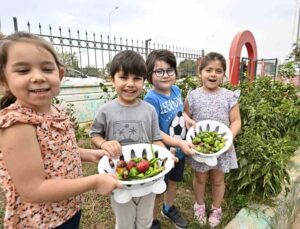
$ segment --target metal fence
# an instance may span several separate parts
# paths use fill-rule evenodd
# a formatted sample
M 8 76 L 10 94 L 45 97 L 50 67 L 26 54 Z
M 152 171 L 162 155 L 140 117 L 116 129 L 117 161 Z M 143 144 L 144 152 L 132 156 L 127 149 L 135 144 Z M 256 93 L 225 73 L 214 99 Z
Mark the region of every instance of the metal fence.
M 96 33 L 91 34 L 86 31 L 84 32 L 79 30 L 75 31 L 71 31 L 71 29 L 64 31 L 60 26 L 58 29 L 54 29 L 51 25 L 45 28 L 39 23 L 37 28 L 32 28 L 30 21 L 24 24 L 18 24 L 17 18 L 13 18 L 14 28 L 15 31 L 27 31 L 42 37 L 51 43 L 55 48 L 59 54 L 62 60 L 66 65 L 80 70 L 85 73 L 89 73 L 89 75 L 93 75 L 103 77 L 107 75 L 110 61 L 114 55 L 123 50 L 132 50 L 138 52 L 145 58 L 151 50 L 160 49 L 168 49 L 173 52 L 177 59 L 178 63 L 185 60 L 191 60 L 195 61 L 204 54 L 204 50 L 196 49 L 190 49 L 157 43 L 151 42 L 151 39 L 149 39 L 142 41 L 125 38 L 119 38 L 101 35 L 96 35 Z M 196 75 L 196 67 L 193 66 L 188 69 L 184 69 L 184 75 Z M 181 73 L 180 68 L 178 73 Z
M 275 79 L 277 75 L 278 69 L 278 59 L 276 58 L 272 58 L 274 59 L 256 59 L 255 62 L 255 77 L 271 76 Z M 242 57 L 240 63 L 240 81 L 244 80 L 248 73 L 249 69 L 248 70 L 249 63 L 249 59 L 245 57 Z
M 258 59 L 256 63 L 257 65 L 256 69 L 257 69 L 256 75 L 259 77 L 260 76 L 271 76 L 275 78 L 277 76 L 278 70 L 278 59 L 276 58 L 272 58 L 274 59 Z

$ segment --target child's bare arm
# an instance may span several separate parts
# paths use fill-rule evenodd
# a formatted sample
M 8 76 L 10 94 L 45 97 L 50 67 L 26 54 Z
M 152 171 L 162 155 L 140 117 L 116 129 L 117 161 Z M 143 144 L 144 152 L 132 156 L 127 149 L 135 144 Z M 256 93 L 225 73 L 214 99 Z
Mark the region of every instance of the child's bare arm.
M 94 135 L 96 136 L 92 136 L 91 140 L 94 145 L 98 148 L 101 149 L 102 144 L 106 141 L 103 137 L 99 135 Z
M 165 146 L 163 142 L 164 141 L 159 140 L 157 141 L 153 141 L 152 143 L 160 146 L 165 148 Z M 178 161 L 179 161 L 177 157 L 175 157 L 175 153 L 174 149 L 175 151 L 174 147 L 172 150 L 172 147 L 170 151 L 173 155 L 173 159 L 176 164 Z
M 165 146 L 163 142 L 164 141 L 158 140 L 156 141 L 151 142 L 153 143 L 153 144 L 161 146 L 165 148 Z
M 93 136 L 92 139 L 93 144 L 98 148 L 105 150 L 113 157 L 117 157 L 118 156 L 121 154 L 121 144 L 117 141 L 115 140 L 107 141 L 102 137 L 99 135 L 95 136 Z
M 230 111 L 229 117 L 230 121 L 230 129 L 233 135 L 233 137 L 237 137 L 236 136 L 239 132 L 241 128 L 241 120 L 239 108 L 239 104 L 236 104 Z
M 184 115 L 183 113 L 185 120 L 186 127 L 188 128 L 188 129 L 193 126 L 194 127 L 196 126 L 196 122 L 191 118 L 191 115 L 189 109 L 189 105 L 187 99 L 185 99 L 184 104 Z
M 193 147 L 194 149 L 194 145 L 190 142 L 189 142 L 179 139 L 174 138 L 168 135 L 162 131 L 160 131 L 160 133 L 163 139 L 163 143 L 168 146 L 173 147 L 180 148 L 186 155 L 190 155 L 194 154 L 194 153 L 192 149 Z
M 185 120 L 185 124 L 188 130 L 190 127 L 194 127 L 195 129 L 196 126 L 196 122 L 187 115 L 185 111 L 183 114 Z
M 17 190 L 24 202 L 37 203 L 59 201 L 85 192 L 91 190 L 95 190 L 102 194 L 107 194 L 120 185 L 116 178 L 107 174 L 99 175 L 95 175 L 87 177 L 74 179 L 65 179 L 61 178 L 51 179 L 46 179 L 46 175 L 44 170 L 43 161 L 40 150 L 40 146 L 37 140 L 34 126 L 21 124 L 19 125 L 15 125 L 1 132 L 1 150 L 3 154 L 3 159 L 7 167 L 8 171 Z
M 89 149 L 79 148 L 80 155 L 83 162 L 87 162 L 98 163 L 101 158 L 105 155 L 109 157 L 111 157 L 111 156 L 106 150 L 100 149 Z

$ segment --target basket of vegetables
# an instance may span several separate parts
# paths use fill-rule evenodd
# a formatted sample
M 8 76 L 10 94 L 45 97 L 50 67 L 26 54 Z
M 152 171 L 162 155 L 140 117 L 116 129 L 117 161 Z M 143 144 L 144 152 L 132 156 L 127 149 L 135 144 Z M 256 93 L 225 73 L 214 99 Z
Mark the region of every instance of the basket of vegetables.
M 152 192 L 158 194 L 164 192 L 166 188 L 166 185 L 164 181 L 164 175 L 170 171 L 174 165 L 173 155 L 167 149 L 157 145 L 147 144 L 134 144 L 132 145 L 127 145 L 122 147 L 122 154 L 118 159 L 110 158 L 105 156 L 99 161 L 98 168 L 98 173 L 112 173 L 116 174 L 118 178 L 123 185 L 122 189 L 114 190 L 113 195 L 115 200 L 120 203 L 126 203 L 133 197 L 138 197 L 146 195 Z
M 233 138 L 231 131 L 226 125 L 220 122 L 212 120 L 204 120 L 196 123 L 196 127 L 191 127 L 187 133 L 186 140 L 192 142 L 195 147 L 194 149 L 195 153 L 192 157 L 197 161 L 205 163 L 211 166 L 215 166 L 217 163 L 217 158 L 222 154 L 228 150 L 232 144 Z

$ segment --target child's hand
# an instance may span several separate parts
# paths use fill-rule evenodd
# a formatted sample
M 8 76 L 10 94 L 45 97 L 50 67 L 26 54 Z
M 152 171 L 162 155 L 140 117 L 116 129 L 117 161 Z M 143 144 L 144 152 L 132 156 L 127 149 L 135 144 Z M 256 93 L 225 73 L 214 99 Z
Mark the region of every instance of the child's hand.
M 179 162 L 179 159 L 175 156 L 176 152 L 176 148 L 171 147 L 170 150 L 171 154 L 173 155 L 172 158 L 176 164 L 177 163 Z
M 233 143 L 226 152 L 229 152 L 234 150 L 234 148 Z
M 95 163 L 97 164 L 101 158 L 105 155 L 108 155 L 106 156 L 110 157 L 110 155 L 106 150 L 100 149 L 89 149 L 79 148 L 79 150 L 81 158 L 82 161 L 87 162 Z
M 109 157 L 111 157 L 111 156 L 106 150 L 100 149 L 96 149 L 90 152 L 90 162 L 95 163 L 97 164 L 101 158 L 105 155 Z
M 196 122 L 193 120 L 189 118 L 190 119 L 185 119 L 185 123 L 188 130 L 191 126 L 192 127 L 196 128 Z
M 179 146 L 181 150 L 182 150 L 184 154 L 190 156 L 188 155 L 193 155 L 194 153 L 194 151 L 192 150 L 195 146 L 190 142 L 182 140 L 178 140 L 180 141 Z
M 118 188 L 122 188 L 122 184 L 118 181 L 117 177 L 113 174 L 101 174 L 97 175 L 97 180 L 95 187 L 95 191 L 100 194 L 103 195 L 107 195 L 111 193 L 114 189 Z
M 108 153 L 110 157 L 119 157 L 121 153 L 121 146 L 119 142 L 115 140 L 111 140 L 113 141 L 106 141 L 101 145 L 101 149 L 106 150 Z

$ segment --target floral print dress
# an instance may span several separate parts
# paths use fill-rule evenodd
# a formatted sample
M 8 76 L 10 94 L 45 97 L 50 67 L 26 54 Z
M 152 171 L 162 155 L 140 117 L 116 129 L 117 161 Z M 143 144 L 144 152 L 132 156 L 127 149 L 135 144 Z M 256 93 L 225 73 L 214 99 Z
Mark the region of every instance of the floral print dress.
M 237 104 L 240 94 L 239 90 L 235 91 L 231 91 L 224 88 L 220 88 L 214 92 L 207 92 L 201 88 L 197 88 L 189 93 L 187 98 L 189 106 L 189 110 L 191 115 L 191 118 L 197 122 L 203 120 L 213 120 L 218 121 L 224 124 L 229 127 L 230 123 L 229 116 L 230 110 Z M 207 164 L 198 162 L 191 157 L 188 157 L 187 160 L 191 165 L 194 170 L 198 172 L 206 172 L 212 169 L 218 169 L 226 173 L 233 169 L 238 168 L 236 153 L 234 147 L 231 150 L 224 153 L 218 158 L 218 162 L 216 166 L 208 166 Z
M 40 146 L 40 149 L 46 176 L 45 179 L 74 179 L 82 176 L 82 170 L 79 149 L 76 142 L 73 125 L 68 116 L 58 108 L 59 113 L 55 115 L 47 115 L 36 112 L 30 109 L 16 104 L 13 104 L 8 107 L 0 111 L 0 128 L 4 129 L 19 123 L 32 125 L 36 127 L 36 136 Z M 47 203 L 32 204 L 23 202 L 19 194 L 14 185 L 3 160 L 3 154 L 0 147 L 0 183 L 4 191 L 6 199 L 6 205 L 4 223 L 4 228 L 36 228 L 41 229 L 57 227 L 72 217 L 80 210 L 83 199 L 81 195 L 75 196 L 62 201 Z

